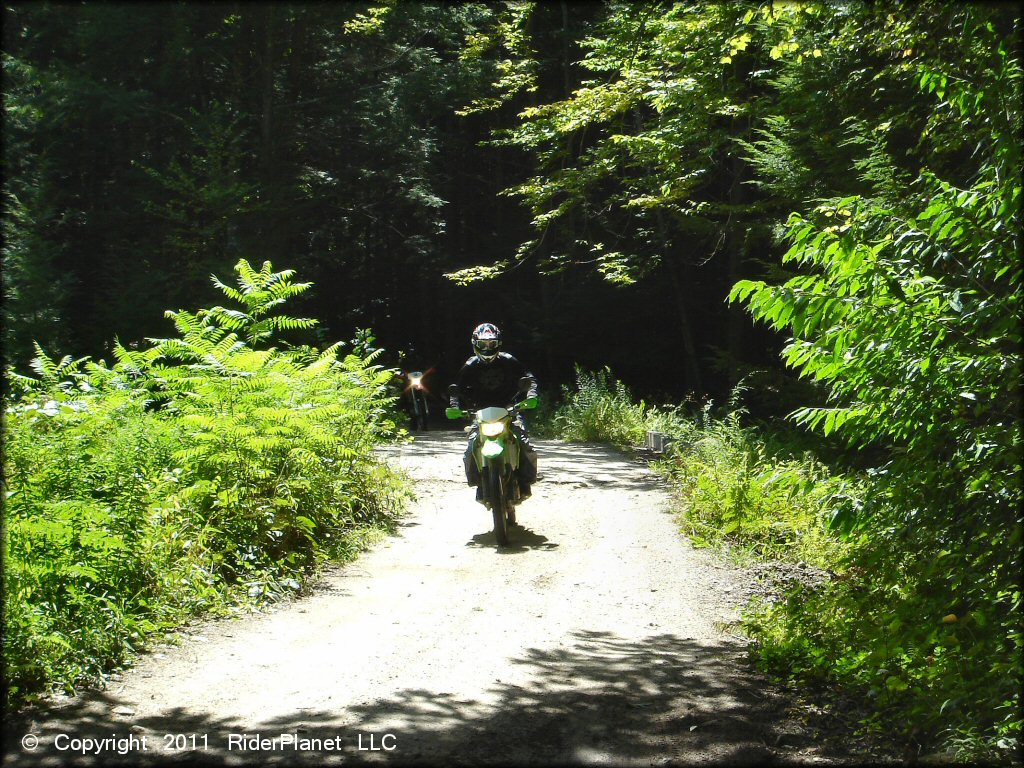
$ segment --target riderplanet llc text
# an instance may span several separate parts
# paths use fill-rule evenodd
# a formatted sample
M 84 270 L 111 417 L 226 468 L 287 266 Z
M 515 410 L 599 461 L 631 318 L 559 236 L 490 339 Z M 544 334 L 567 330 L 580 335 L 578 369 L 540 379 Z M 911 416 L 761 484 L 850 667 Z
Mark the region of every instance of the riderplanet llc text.
M 288 733 L 270 737 L 259 734 L 228 734 L 228 751 L 272 752 L 277 751 L 336 751 L 352 747 L 351 737 L 345 738 L 338 736 L 323 738 L 301 735 L 297 733 Z M 397 750 L 397 737 L 391 733 L 380 734 L 370 733 L 360 733 L 356 735 L 355 746 L 358 751 L 389 752 Z

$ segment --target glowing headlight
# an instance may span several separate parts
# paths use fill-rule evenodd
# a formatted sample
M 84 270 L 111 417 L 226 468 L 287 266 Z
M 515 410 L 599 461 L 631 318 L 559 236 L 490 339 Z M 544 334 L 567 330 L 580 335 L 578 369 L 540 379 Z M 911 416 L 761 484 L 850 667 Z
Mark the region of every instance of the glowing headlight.
M 420 388 L 421 384 L 421 378 L 417 377 L 410 378 L 410 383 L 413 388 Z
M 501 422 L 486 422 L 481 425 L 481 431 L 485 437 L 496 437 L 500 435 L 505 431 L 505 425 Z

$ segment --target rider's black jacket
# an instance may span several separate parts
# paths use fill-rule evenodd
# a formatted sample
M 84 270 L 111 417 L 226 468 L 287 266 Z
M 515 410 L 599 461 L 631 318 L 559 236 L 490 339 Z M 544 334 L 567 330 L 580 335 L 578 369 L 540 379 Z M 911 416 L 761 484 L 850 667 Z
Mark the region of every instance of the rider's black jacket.
M 537 393 L 537 383 L 535 378 L 519 360 L 507 353 L 500 352 L 492 362 L 485 362 L 474 356 L 468 359 L 459 371 L 457 382 L 460 396 L 451 398 L 451 406 L 472 410 L 492 406 L 507 407 L 527 397 L 535 397 Z M 519 390 L 519 380 L 524 377 L 531 379 L 531 387 L 524 396 Z

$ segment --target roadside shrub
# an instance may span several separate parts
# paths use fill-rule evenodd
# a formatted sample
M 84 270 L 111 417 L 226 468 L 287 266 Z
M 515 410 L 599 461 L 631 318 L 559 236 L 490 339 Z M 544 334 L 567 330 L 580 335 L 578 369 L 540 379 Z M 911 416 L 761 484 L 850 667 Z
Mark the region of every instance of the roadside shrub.
M 137 351 L 115 346 L 116 366 L 66 358 L 56 363 L 38 348 L 34 377 L 10 374 L 19 393 L 8 401 L 4 426 L 5 538 L 5 650 L 10 704 L 55 686 L 70 688 L 124 662 L 152 633 L 170 628 L 187 616 L 293 592 L 325 559 L 352 557 L 376 531 L 392 527 L 406 495 L 396 478 L 373 459 L 372 448 L 395 431 L 386 384 L 393 374 L 374 363 L 377 354 L 339 357 L 337 344 L 325 349 L 265 347 L 278 331 L 313 325 L 275 312 L 285 300 L 309 287 L 291 282 L 291 271 L 273 272 L 269 262 L 257 273 L 244 261 L 238 263 L 238 290 L 217 283 L 240 307 L 169 313 L 180 334 Z
M 161 478 L 178 438 L 166 422 L 145 411 L 145 401 L 137 391 L 97 389 L 83 375 L 77 387 L 53 387 L 26 395 L 7 408 L 4 423 L 5 528 L 4 655 L 8 684 L 15 699 L 28 692 L 97 676 L 107 666 L 122 663 L 165 612 L 153 609 L 166 565 L 154 554 L 149 535 L 149 509 L 165 486 Z M 50 362 L 40 350 L 40 362 L 49 367 Z
M 612 376 L 608 368 L 590 373 L 577 365 L 575 390 L 567 387 L 563 391 L 564 401 L 556 410 L 552 419 L 555 433 L 564 440 L 604 442 L 619 446 L 635 446 L 643 443 L 645 438 L 647 406 L 642 402 L 634 403 L 626 387 Z
M 658 465 L 670 478 L 680 502 L 680 522 L 696 546 L 729 545 L 759 558 L 801 561 L 823 568 L 833 567 L 846 545 L 829 530 L 830 521 L 848 506 L 860 503 L 861 481 L 834 473 L 809 453 L 794 457 L 784 446 L 770 446 L 761 434 L 740 424 L 740 410 L 731 410 L 722 417 L 712 417 L 708 409 L 673 443 L 668 457 Z
M 761 655 L 781 675 L 834 680 L 864 689 L 893 724 L 943 738 L 965 758 L 1006 761 L 1020 755 L 1024 647 L 1021 574 L 1024 569 L 1021 402 L 1024 283 L 1021 258 L 1021 112 L 1023 75 L 1019 19 L 1001 31 L 989 17 L 964 15 L 961 38 L 972 41 L 966 69 L 954 69 L 946 59 L 923 59 L 903 72 L 904 85 L 918 89 L 928 122 L 920 140 L 925 166 L 912 166 L 915 176 L 894 182 L 887 169 L 900 167 L 890 140 L 876 140 L 891 124 L 849 122 L 845 142 L 856 149 L 861 194 L 821 200 L 813 209 L 792 213 L 782 234 L 789 247 L 783 258 L 790 277 L 780 284 L 743 280 L 731 288 L 730 300 L 744 304 L 755 318 L 789 334 L 783 360 L 803 377 L 827 386 L 829 407 L 800 408 L 793 417 L 819 433 L 836 435 L 854 450 L 869 449 L 875 457 L 863 504 L 836 523 L 838 529 L 860 539 L 848 562 L 865 573 L 860 582 L 774 608 L 751 624 L 761 635 Z M 971 152 L 968 166 L 948 163 L 951 138 Z
M 916 74 L 921 89 L 936 96 L 935 124 L 978 131 L 974 171 L 969 179 L 942 179 L 926 168 L 896 196 L 874 183 L 871 194 L 826 200 L 812 211 L 791 215 L 784 234 L 790 246 L 782 260 L 798 273 L 780 285 L 740 280 L 729 297 L 746 305 L 755 318 L 791 334 L 782 358 L 803 377 L 828 385 L 829 407 L 802 408 L 793 418 L 823 435 L 834 434 L 854 450 L 870 449 L 876 457 L 862 505 L 848 508 L 834 526 L 857 542 L 849 563 L 871 575 L 857 589 L 837 587 L 823 607 L 817 595 L 771 611 L 751 625 L 762 637 L 763 658 L 795 677 L 809 675 L 866 687 L 895 722 L 975 746 L 964 752 L 1001 760 L 1020 748 L 1022 667 L 1022 547 L 1024 532 L 1020 414 L 1024 298 L 1020 230 L 1022 190 L 1019 134 L 1022 72 L 1018 49 L 999 39 L 990 23 L 971 32 L 994 55 L 982 78 L 953 78 L 926 68 Z M 877 146 L 870 162 L 892 162 Z
M 666 433 L 671 439 L 668 454 L 654 466 L 671 480 L 679 501 L 679 517 L 682 528 L 697 546 L 730 545 L 762 559 L 778 558 L 830 567 L 847 545 L 828 530 L 832 520 L 845 515 L 848 507 L 859 505 L 863 481 L 833 473 L 809 453 L 795 454 L 781 437 L 769 441 L 759 431 L 741 424 L 745 412 L 738 403 L 746 389 L 739 384 L 718 414 L 710 400 L 689 413 L 683 406 L 661 407 L 633 401 L 626 387 L 606 369 L 593 373 L 577 368 L 577 389 L 563 392 L 565 403 L 554 412 L 554 433 L 562 439 L 605 442 L 622 447 L 641 445 L 648 430 Z

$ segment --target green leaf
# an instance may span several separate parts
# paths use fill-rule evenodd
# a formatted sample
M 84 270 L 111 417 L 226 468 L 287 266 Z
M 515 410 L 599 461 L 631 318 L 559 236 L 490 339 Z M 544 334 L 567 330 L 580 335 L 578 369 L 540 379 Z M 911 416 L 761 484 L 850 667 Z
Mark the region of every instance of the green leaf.
M 888 676 L 885 681 L 885 685 L 888 690 L 895 692 L 900 692 L 908 690 L 909 686 L 904 680 L 896 676 Z

